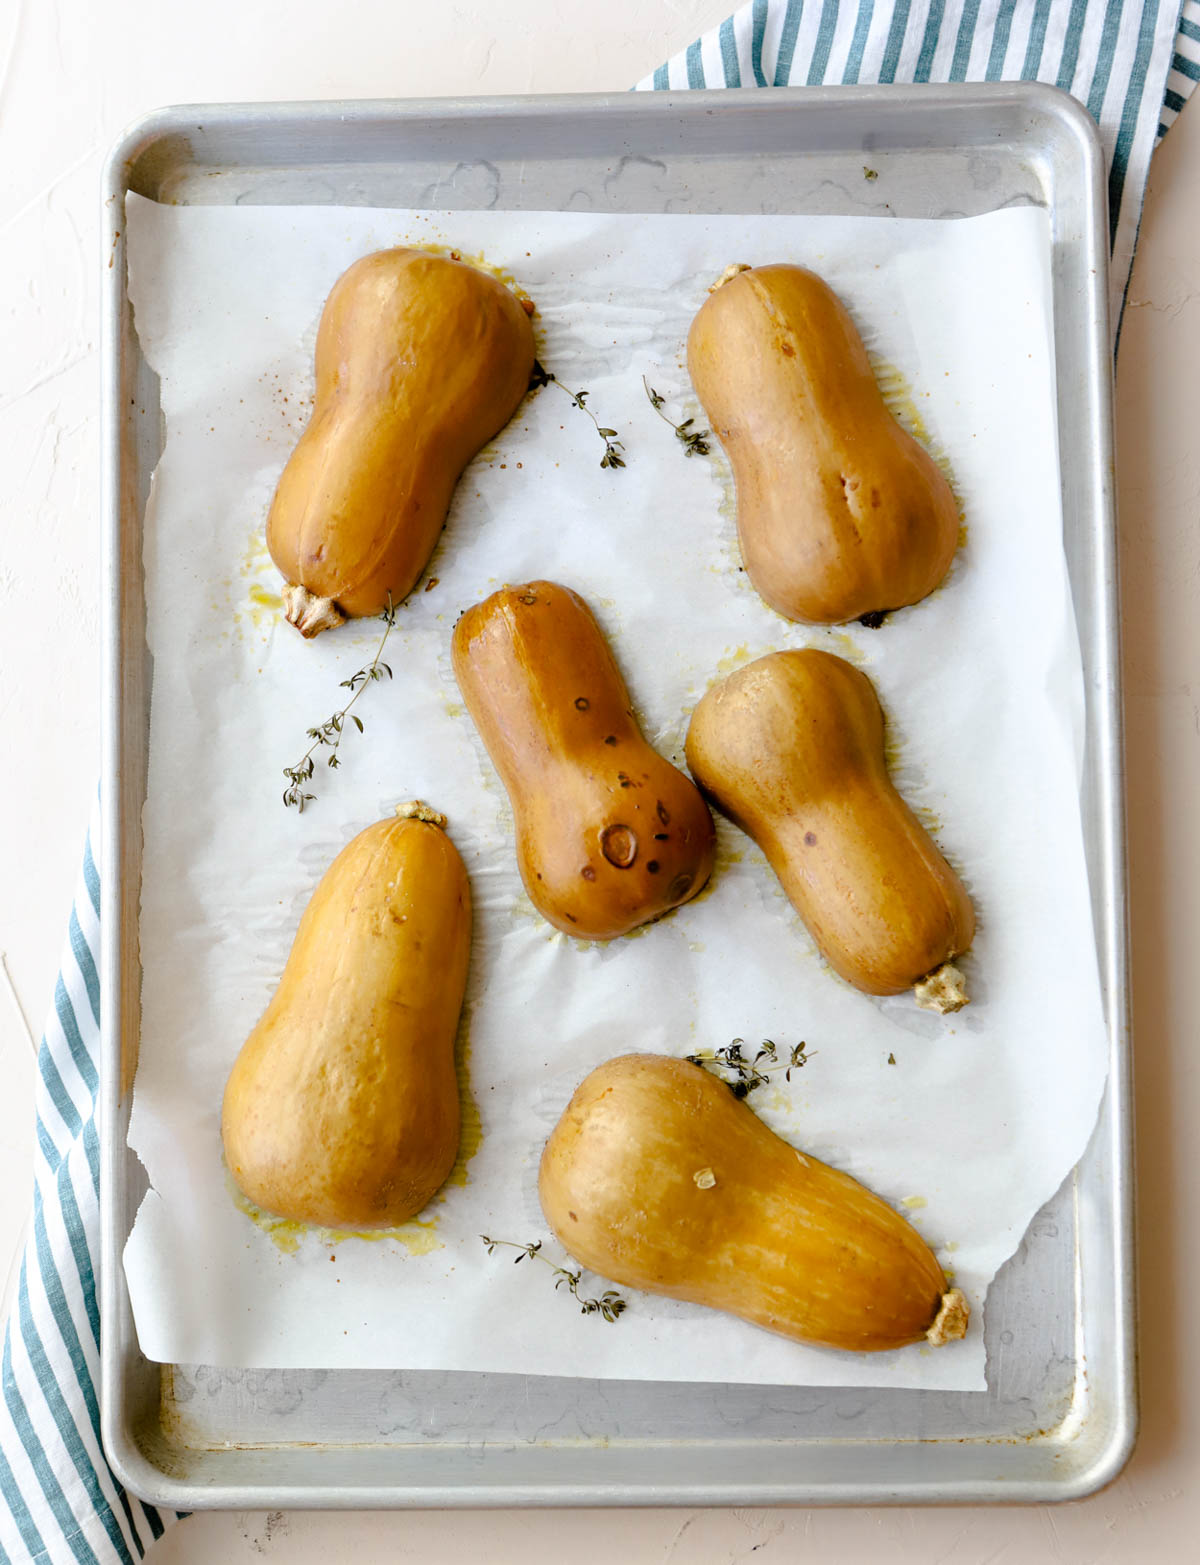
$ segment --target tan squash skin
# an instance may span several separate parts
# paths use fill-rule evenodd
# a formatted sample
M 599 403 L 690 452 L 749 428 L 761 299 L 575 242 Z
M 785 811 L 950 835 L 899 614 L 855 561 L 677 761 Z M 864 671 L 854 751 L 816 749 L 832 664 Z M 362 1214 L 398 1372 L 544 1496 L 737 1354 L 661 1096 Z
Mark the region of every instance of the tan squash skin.
M 974 932 L 974 912 L 963 885 L 891 783 L 885 762 L 883 715 L 871 681 L 846 661 L 818 649 L 775 652 L 741 668 L 707 692 L 693 712 L 686 743 L 688 766 L 707 793 L 761 847 L 798 913 L 835 971 L 862 990 L 883 996 L 907 989 L 970 947 Z M 958 1009 L 957 1003 L 929 1004 L 932 1009 Z
M 233 1066 L 223 1098 L 222 1131 L 227 1166 L 241 1191 L 263 1209 L 287 1218 L 334 1228 L 388 1227 L 410 1218 L 425 1206 L 450 1174 L 458 1149 L 460 1112 L 454 1046 L 466 978 L 471 929 L 470 895 L 463 862 L 432 811 L 422 806 L 423 817 L 381 821 L 358 834 L 336 858 L 306 907 L 278 989 Z
M 583 599 L 555 582 L 538 581 L 499 591 L 461 616 L 453 635 L 453 667 L 461 693 L 508 794 L 516 821 L 518 861 L 524 885 L 535 906 L 554 927 L 579 937 L 604 941 L 619 936 L 692 898 L 705 884 L 712 868 L 714 830 L 708 809 L 694 784 L 646 743 L 634 717 L 628 693 L 607 641 Z
M 425 566 L 441 532 L 458 478 L 470 458 L 508 422 L 527 390 L 534 360 L 534 340 L 529 315 L 514 294 L 497 279 L 464 263 L 406 247 L 369 254 L 350 267 L 334 286 L 323 310 L 316 344 L 316 393 L 313 414 L 279 481 L 266 528 L 269 551 L 288 585 L 284 595 L 288 619 L 311 636 L 346 617 L 376 615 L 408 595 Z
M 908 1222 L 858 1182 L 787 1145 L 713 1075 L 685 1060 L 633 1053 L 602 1064 L 582 1082 L 548 1141 L 540 1164 L 539 1193 L 546 1219 L 565 1248 L 582 1265 L 615 1283 L 720 1309 L 794 1340 L 854 1351 L 884 1351 L 927 1339 L 937 1344 L 964 1335 L 968 1313 L 962 1293 L 950 1289 L 933 1253 Z
M 818 275 L 798 266 L 780 264 L 742 270 L 717 286 L 695 317 L 688 338 L 688 372 L 708 418 L 730 459 L 736 484 L 738 530 L 743 560 L 753 585 L 768 604 L 790 620 L 834 624 L 916 603 L 942 582 L 957 548 L 960 513 L 948 484 L 932 458 L 894 419 L 884 403 L 860 337 L 843 305 Z

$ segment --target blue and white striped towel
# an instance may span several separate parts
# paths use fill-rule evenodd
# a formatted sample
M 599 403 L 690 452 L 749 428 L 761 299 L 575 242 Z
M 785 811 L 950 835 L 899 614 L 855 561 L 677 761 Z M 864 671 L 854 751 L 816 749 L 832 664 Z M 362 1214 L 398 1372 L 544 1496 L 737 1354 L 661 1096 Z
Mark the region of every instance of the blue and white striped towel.
M 96 1097 L 98 1048 L 99 833 L 93 821 L 54 1005 L 38 1057 L 36 1190 L 32 1226 L 4 1344 L 0 1422 L 0 1559 L 78 1565 L 130 1565 L 176 1517 L 140 1504 L 118 1486 L 99 1448 L 99 1322 L 95 1281 L 99 1239 Z M 1165 0 L 806 0 L 754 0 L 641 83 L 643 88 L 1036 78 L 1068 87 L 1098 119 L 1110 163 L 1114 281 L 1119 302 L 1127 282 L 1151 151 L 1200 77 L 1200 0 Z
M 175 1513 L 162 1514 L 126 1495 L 111 1473 L 100 1448 L 98 1396 L 100 1327 L 96 1282 L 99 1259 L 99 1143 L 96 1121 L 99 1045 L 99 808 L 93 814 L 52 1009 L 38 1054 L 34 1206 L 28 1240 L 4 1341 L 0 1417 L 0 1560 L 105 1565 L 139 1559 Z
M 1200 3 L 1175 0 L 754 0 L 639 83 L 641 89 L 997 80 L 1035 80 L 1064 88 L 1085 105 L 1098 124 L 1108 161 L 1112 267 L 1112 320 L 1118 325 L 1130 272 L 1151 153 L 1200 75 Z

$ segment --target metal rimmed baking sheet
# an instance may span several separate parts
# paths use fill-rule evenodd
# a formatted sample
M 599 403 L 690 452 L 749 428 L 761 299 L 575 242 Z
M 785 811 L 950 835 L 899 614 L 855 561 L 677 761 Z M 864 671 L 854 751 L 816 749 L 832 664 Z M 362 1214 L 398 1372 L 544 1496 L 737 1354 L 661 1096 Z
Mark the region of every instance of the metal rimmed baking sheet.
M 105 998 L 105 1437 L 113 1461 L 134 1490 L 168 1505 L 736 1502 L 1067 1497 L 1103 1481 L 1126 1453 L 1133 1428 L 1125 985 L 1102 165 L 1085 117 L 1068 99 L 1047 89 L 999 87 L 794 92 L 168 111 L 130 133 L 110 164 L 110 284 L 106 368 L 110 612 L 106 778 L 107 824 Z M 149 476 L 161 448 L 155 383 L 141 358 L 125 298 L 121 210 L 126 189 L 164 201 L 401 205 L 565 207 L 583 191 L 618 210 L 742 211 L 748 198 L 790 212 L 877 210 L 861 167 L 869 156 L 898 215 L 947 216 L 1036 201 L 1051 213 L 1065 535 L 1089 687 L 1085 812 L 1092 889 L 1110 1031 L 1110 1085 L 1092 1149 L 991 1290 L 988 1312 L 988 1394 L 823 1392 L 556 1381 L 522 1377 L 174 1369 L 163 1376 L 136 1353 L 118 1257 L 143 1185 L 123 1132 L 138 1016 L 136 928 L 148 689 L 141 594 L 140 518 Z

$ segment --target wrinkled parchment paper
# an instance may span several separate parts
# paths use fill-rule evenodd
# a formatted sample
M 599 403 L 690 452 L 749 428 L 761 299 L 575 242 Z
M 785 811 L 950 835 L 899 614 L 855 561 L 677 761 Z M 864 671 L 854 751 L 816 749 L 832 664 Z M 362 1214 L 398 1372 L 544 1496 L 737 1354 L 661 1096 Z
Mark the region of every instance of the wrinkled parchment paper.
M 1061 543 L 1046 217 L 1030 208 L 959 221 L 162 207 L 129 197 L 130 282 L 141 344 L 161 380 L 167 442 L 145 519 L 145 567 L 153 683 L 142 912 L 143 1032 L 129 1138 L 152 1180 L 124 1257 L 142 1350 L 157 1360 L 244 1366 L 388 1366 L 630 1378 L 983 1388 L 982 1306 L 988 1282 L 1085 1148 L 1102 1090 L 1106 1054 L 1080 826 L 1081 667 Z M 948 1019 L 859 994 L 827 970 L 754 844 L 722 820 L 712 889 L 673 916 L 609 946 L 571 942 L 537 917 L 516 876 L 511 811 L 456 692 L 447 654 L 455 615 L 502 583 L 555 578 L 583 592 L 608 630 L 650 741 L 680 764 L 687 715 L 712 678 L 776 647 L 825 646 L 867 669 L 888 713 L 897 782 L 967 880 L 980 933 L 965 964 L 974 1003 Z M 737 1038 L 808 1044 L 808 1064 L 751 1099 L 781 1135 L 865 1181 L 908 1215 L 967 1292 L 975 1313 L 964 1343 L 859 1357 L 800 1347 L 710 1311 L 638 1295 L 616 1325 L 582 1315 L 544 1267 L 486 1253 L 478 1235 L 549 1241 L 535 1191 L 540 1147 L 572 1091 L 591 1066 L 629 1049 L 685 1054 Z M 442 808 L 472 877 L 477 926 L 461 1043 L 471 1103 L 463 1166 L 418 1222 L 377 1240 L 259 1225 L 235 1203 L 220 1156 L 219 1107 L 227 1071 L 277 983 L 301 909 L 333 856 L 357 831 L 413 795 Z M 627 468 L 604 472 L 595 428 L 553 385 L 538 392 L 466 472 L 427 577 L 404 606 L 386 654 L 396 678 L 366 691 L 336 773 L 320 766 L 303 816 L 281 806 L 282 768 L 304 753 L 307 729 L 343 703 L 339 682 L 371 659 L 380 623 L 354 623 L 307 644 L 281 620 L 261 532 L 274 484 L 309 412 L 315 327 L 329 287 L 355 257 L 401 241 L 451 246 L 511 273 L 538 303 L 539 356 L 623 439 Z M 785 259 L 815 266 L 851 306 L 896 408 L 950 464 L 965 511 L 966 541 L 943 588 L 881 629 L 817 630 L 788 624 L 763 605 L 739 568 L 728 469 L 721 455 L 691 460 L 646 401 L 644 373 L 676 420 L 697 412 L 682 364 L 689 320 L 726 263 Z

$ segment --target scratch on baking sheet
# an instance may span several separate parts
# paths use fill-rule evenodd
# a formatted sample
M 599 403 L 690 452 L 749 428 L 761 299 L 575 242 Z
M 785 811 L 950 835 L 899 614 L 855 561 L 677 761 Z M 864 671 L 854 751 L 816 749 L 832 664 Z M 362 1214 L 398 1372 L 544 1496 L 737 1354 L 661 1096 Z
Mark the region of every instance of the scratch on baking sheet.
M 1052 1557 L 1060 1560 L 1063 1556 L 1062 1543 L 1055 1520 L 1050 1508 L 1042 1505 L 1041 1510 L 1051 1535 L 1052 1545 Z
M 946 1565 L 958 1552 L 960 1546 L 971 1530 L 970 1523 L 955 1533 L 948 1547 L 937 1556 L 931 1565 Z
M 35 1059 L 38 1053 L 38 1046 L 16 989 L 7 961 L 6 952 L 0 952 L 0 969 L 14 1010 Z
M 678 1547 L 684 1536 L 704 1513 L 697 1511 L 688 1516 L 680 1525 L 675 1535 L 668 1543 L 663 1558 L 662 1565 L 669 1565 L 670 1561 L 676 1557 Z
M 760 1534 L 759 1539 L 748 1548 L 731 1555 L 731 1565 L 736 1562 L 748 1559 L 751 1555 L 781 1536 L 785 1529 L 785 1521 L 778 1519 L 772 1519 L 769 1514 L 758 1511 L 750 1511 L 739 1508 L 732 1513 L 751 1535 Z

